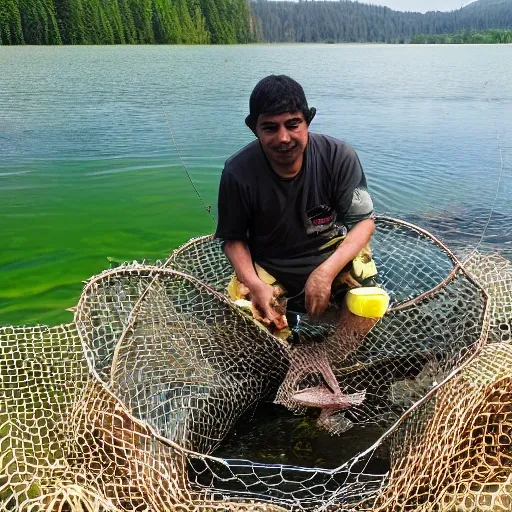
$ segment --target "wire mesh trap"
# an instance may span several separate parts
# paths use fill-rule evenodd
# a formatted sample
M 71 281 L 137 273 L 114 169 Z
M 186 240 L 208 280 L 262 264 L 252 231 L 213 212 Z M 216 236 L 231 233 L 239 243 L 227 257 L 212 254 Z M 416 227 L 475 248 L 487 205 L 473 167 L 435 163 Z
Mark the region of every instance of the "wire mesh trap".
M 73 323 L 56 327 L 0 328 L 0 435 L 0 510 L 122 511 L 215 510 L 508 510 L 512 509 L 512 350 L 510 342 L 512 317 L 512 263 L 498 254 L 473 253 L 463 264 L 433 235 L 409 223 L 380 217 L 372 244 L 381 284 L 393 299 L 388 314 L 354 345 L 346 347 L 336 318 L 319 327 L 304 318 L 291 340 L 281 341 L 232 304 L 224 292 L 233 271 L 216 241 L 209 237 L 197 238 L 175 251 L 163 265 L 131 263 L 104 272 L 88 281 L 77 306 Z M 336 468 L 311 467 L 216 455 L 216 449 L 244 416 L 264 401 L 276 401 L 296 414 L 317 414 L 319 427 L 342 439 L 376 426 L 384 433 L 346 459 L 341 453 Z M 341 408 L 305 406 L 293 400 L 297 390 L 316 386 L 315 377 L 332 374 L 344 395 L 363 395 L 361 402 Z M 384 468 L 380 462 L 384 452 L 388 462 Z

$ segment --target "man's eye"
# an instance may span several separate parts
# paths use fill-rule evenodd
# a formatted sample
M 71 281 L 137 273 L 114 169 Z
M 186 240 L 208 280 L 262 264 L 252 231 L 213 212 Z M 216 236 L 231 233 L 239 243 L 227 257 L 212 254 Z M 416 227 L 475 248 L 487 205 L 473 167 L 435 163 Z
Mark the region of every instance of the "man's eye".
M 299 124 L 300 123 L 292 123 L 294 124 L 289 124 L 286 126 L 288 130 L 289 129 L 294 129 L 298 128 Z

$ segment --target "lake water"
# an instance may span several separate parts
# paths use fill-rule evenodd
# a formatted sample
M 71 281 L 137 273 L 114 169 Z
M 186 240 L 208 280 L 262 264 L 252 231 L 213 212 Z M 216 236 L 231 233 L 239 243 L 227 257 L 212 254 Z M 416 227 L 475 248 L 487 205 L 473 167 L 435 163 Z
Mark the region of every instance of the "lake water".
M 302 82 L 311 105 L 319 110 L 311 129 L 347 140 L 358 150 L 378 212 L 411 219 L 438 231 L 452 244 L 497 248 L 509 255 L 512 247 L 512 46 L 253 45 L 221 47 L 136 46 L 132 47 L 0 47 L 0 324 L 55 324 L 72 320 L 72 314 L 64 310 L 77 304 L 83 280 L 110 266 L 107 257 L 117 261 L 161 258 L 191 237 L 212 232 L 215 225 L 193 188 L 176 153 L 172 137 L 202 199 L 214 215 L 218 182 L 225 158 L 253 139 L 244 123 L 250 91 L 258 80 L 269 73 L 287 73 Z

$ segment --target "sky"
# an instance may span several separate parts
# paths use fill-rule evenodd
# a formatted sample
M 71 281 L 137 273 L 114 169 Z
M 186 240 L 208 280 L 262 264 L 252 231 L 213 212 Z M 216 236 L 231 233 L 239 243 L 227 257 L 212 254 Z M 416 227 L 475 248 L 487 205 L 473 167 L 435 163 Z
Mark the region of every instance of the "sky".
M 369 3 L 377 5 L 383 5 L 396 10 L 405 11 L 410 11 L 423 12 L 439 10 L 440 11 L 449 11 L 457 9 L 472 2 L 472 0 L 357 0 L 362 3 Z

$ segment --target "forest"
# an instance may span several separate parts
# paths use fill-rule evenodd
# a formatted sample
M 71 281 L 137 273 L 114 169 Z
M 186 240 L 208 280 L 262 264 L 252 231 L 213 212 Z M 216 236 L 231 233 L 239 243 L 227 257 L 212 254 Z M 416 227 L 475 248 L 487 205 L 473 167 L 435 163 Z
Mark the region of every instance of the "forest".
M 468 30 L 455 34 L 433 34 L 429 35 L 425 34 L 416 34 L 411 39 L 411 44 L 512 44 L 512 30 L 495 30 L 479 31 Z
M 450 12 L 429 12 L 425 14 L 395 11 L 389 8 L 347 0 L 331 1 L 220 0 L 0 0 L 0 45 L 145 44 L 226 44 L 260 42 L 381 42 L 390 43 L 453 42 L 475 42 L 505 42 L 509 40 L 495 29 L 512 29 L 512 0 L 479 0 L 463 8 Z
M 248 0 L 0 0 L 0 43 L 4 45 L 15 45 L 28 44 L 32 45 L 117 44 L 227 44 L 252 42 L 255 38 L 252 32 L 251 10 Z
M 455 34 L 468 30 L 512 29 L 512 0 L 480 0 L 458 10 L 450 12 L 428 12 L 424 14 L 419 13 L 394 11 L 386 7 L 360 3 L 353 1 L 313 1 L 299 0 L 299 2 L 266 0 L 254 0 L 251 5 L 263 40 L 267 42 L 365 42 L 398 43 L 410 42 L 414 35 Z

